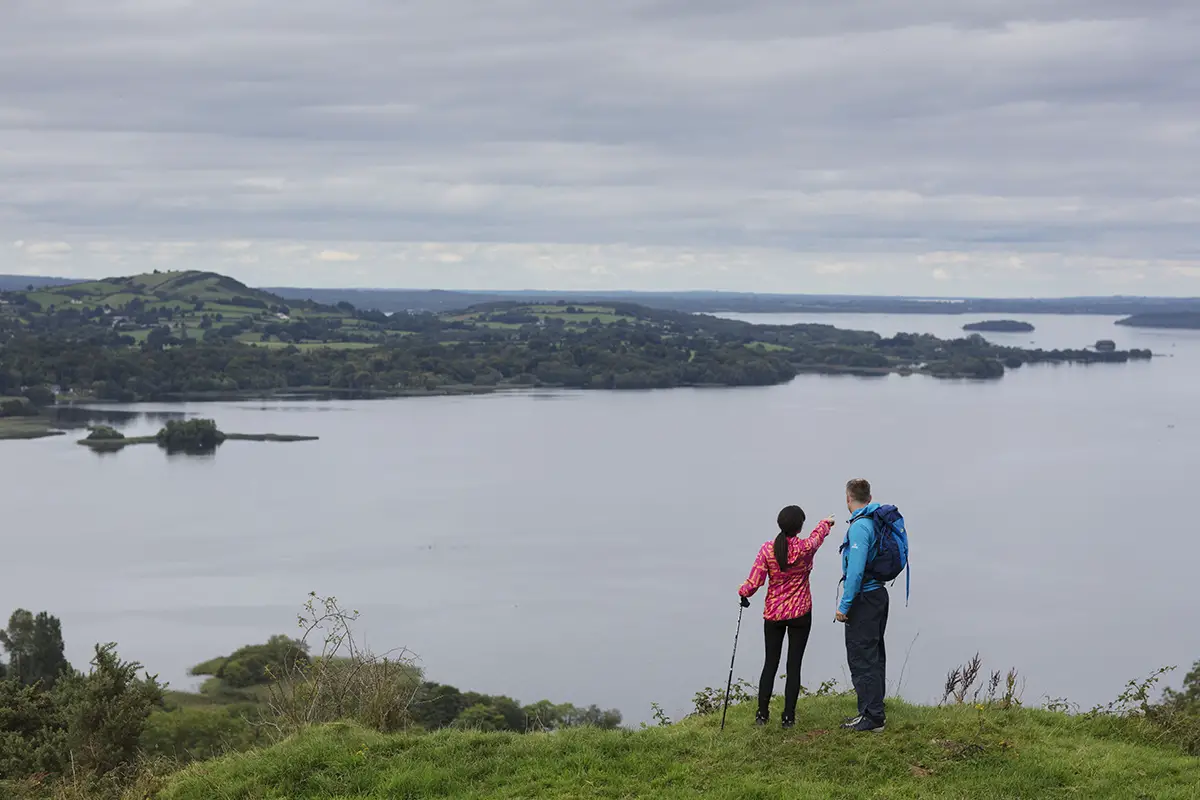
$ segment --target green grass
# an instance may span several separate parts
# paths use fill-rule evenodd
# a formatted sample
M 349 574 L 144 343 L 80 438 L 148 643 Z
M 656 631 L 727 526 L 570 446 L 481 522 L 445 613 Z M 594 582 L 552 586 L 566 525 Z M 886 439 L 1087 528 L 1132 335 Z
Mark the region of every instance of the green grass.
M 41 305 L 44 310 L 52 305 L 62 305 L 64 302 L 69 304 L 70 298 L 44 291 L 35 291 L 33 292 L 27 292 L 25 296 Z
M 85 305 L 102 305 L 106 304 L 113 308 L 118 308 L 123 306 L 136 299 L 141 299 L 149 306 L 156 305 L 162 307 L 176 305 L 169 303 L 158 303 L 156 298 L 151 295 L 146 295 L 130 292 L 119 292 L 95 299 L 95 301 L 83 300 Z
M 212 273 L 193 271 L 146 273 L 144 274 L 38 290 L 27 294 L 28 298 L 35 300 L 45 308 L 51 305 L 66 307 L 73 297 L 80 300 L 84 306 L 92 307 L 107 304 L 115 308 L 137 298 L 143 299 L 149 307 L 158 308 L 179 306 L 190 309 L 195 299 L 214 304 L 219 304 L 236 296 L 255 298 L 268 303 L 283 302 L 280 298 L 246 286 L 235 280 Z M 224 313 L 243 313 L 249 310 L 239 306 L 228 306 Z M 165 299 L 154 296 L 155 292 L 165 294 Z
M 34 439 L 60 435 L 66 432 L 54 427 L 47 416 L 32 416 L 30 417 L 0 417 L 0 440 L 11 440 Z
M 511 309 L 513 313 L 530 314 L 543 320 L 562 319 L 569 327 L 585 327 L 596 319 L 602 324 L 613 324 L 621 321 L 636 322 L 636 318 L 616 313 L 614 307 L 606 306 L 583 305 L 571 307 L 582 309 L 584 313 L 568 314 L 565 306 L 542 304 L 535 304 Z M 523 325 L 508 323 L 492 322 L 482 319 L 492 312 L 483 311 L 469 312 L 464 313 L 460 312 L 442 315 L 446 321 L 472 322 L 482 328 L 505 329 L 518 329 Z
M 636 321 L 634 317 L 614 314 L 610 312 L 604 313 L 589 313 L 575 315 L 561 314 L 540 314 L 544 318 L 562 318 L 568 325 L 585 326 L 597 319 L 601 324 L 614 324 L 623 320 L 630 322 Z
M 639 731 L 570 730 L 553 734 L 525 735 L 445 731 L 433 734 L 382 736 L 347 724 L 317 728 L 270 748 L 190 767 L 170 779 L 156 796 L 162 800 L 356 798 L 715 798 L 876 799 L 943 798 L 982 800 L 1005 798 L 1149 798 L 1169 800 L 1200 797 L 1200 761 L 1168 745 L 1155 743 L 1135 720 L 1092 720 L 1047 712 L 915 707 L 893 702 L 886 734 L 857 735 L 837 730 L 839 719 L 853 711 L 853 700 L 839 697 L 802 700 L 794 731 L 753 727 L 753 710 L 747 706 L 733 708 L 723 734 L 716 715 Z
M 369 349 L 379 347 L 381 342 L 311 342 L 291 343 L 283 342 L 273 339 L 267 342 L 261 341 L 261 333 L 247 333 L 238 336 L 237 340 L 245 344 L 262 347 L 273 348 L 283 348 L 294 345 L 301 350 L 317 350 L 321 349 L 344 350 L 354 350 Z
M 201 316 L 205 314 L 213 315 L 220 313 L 226 317 L 232 316 L 236 317 L 251 316 L 256 316 L 266 313 L 260 309 L 252 309 L 244 307 L 218 303 L 206 303 L 204 309 L 199 312 L 191 312 L 197 316 Z
M 547 304 L 535 304 L 527 307 L 531 313 L 540 314 L 544 314 L 567 315 L 566 311 L 567 305 Z M 614 309 L 610 306 L 591 305 L 569 304 L 571 307 L 582 310 L 585 313 L 613 313 Z
M 6 417 L 0 418 L 0 440 L 26 440 L 61 435 L 65 432 L 54 428 L 47 417 L 39 416 L 37 417 Z

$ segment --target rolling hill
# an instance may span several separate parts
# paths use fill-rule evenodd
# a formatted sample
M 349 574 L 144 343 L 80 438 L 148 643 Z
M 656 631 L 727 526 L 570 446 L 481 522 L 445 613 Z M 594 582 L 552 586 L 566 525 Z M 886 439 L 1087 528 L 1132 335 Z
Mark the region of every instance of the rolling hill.
M 158 272 L 57 286 L 41 287 L 23 294 L 43 307 L 73 305 L 118 308 L 138 299 L 148 307 L 162 305 L 208 303 L 238 305 L 236 299 L 256 300 L 269 305 L 279 305 L 288 303 L 284 299 L 265 291 L 251 288 L 233 278 L 215 273 L 198 271 Z M 315 306 L 315 303 L 301 301 L 299 305 Z
M 0 274 L 0 291 L 14 291 L 25 290 L 31 287 L 35 288 L 64 285 L 77 282 L 73 279 L 65 278 L 7 274 Z
M 263 290 L 253 288 L 229 276 L 203 271 L 156 272 L 19 291 L 0 292 L 0 313 L 21 318 L 28 329 L 39 330 L 39 325 L 60 331 L 67 328 L 111 330 L 129 339 L 131 344 L 142 343 L 155 329 L 165 328 L 178 339 L 229 338 L 248 344 L 359 347 L 370 345 L 379 335 L 378 326 L 357 317 L 353 309 L 327 306 L 311 301 L 290 301 Z M 283 327 L 300 325 L 280 338 Z M 378 314 L 372 316 L 376 323 L 386 318 Z

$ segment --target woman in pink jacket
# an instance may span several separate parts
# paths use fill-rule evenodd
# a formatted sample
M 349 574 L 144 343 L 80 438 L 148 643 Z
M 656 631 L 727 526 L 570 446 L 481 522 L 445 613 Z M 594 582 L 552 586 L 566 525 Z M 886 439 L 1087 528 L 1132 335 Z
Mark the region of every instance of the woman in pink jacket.
M 814 556 L 832 529 L 835 521 L 833 517 L 823 519 L 807 538 L 799 538 L 806 519 L 805 513 L 798 506 L 788 506 L 779 513 L 777 520 L 780 532 L 774 540 L 766 542 L 760 549 L 748 578 L 739 590 L 742 607 L 749 607 L 749 599 L 765 582 L 769 582 L 764 609 L 764 626 L 766 657 L 759 685 L 757 725 L 765 725 L 769 719 L 770 698 L 781 657 L 784 635 L 788 635 L 788 654 L 786 670 L 785 707 L 782 722 L 784 728 L 794 727 L 795 709 L 799 693 L 802 660 L 811 629 L 812 597 L 809 582 Z

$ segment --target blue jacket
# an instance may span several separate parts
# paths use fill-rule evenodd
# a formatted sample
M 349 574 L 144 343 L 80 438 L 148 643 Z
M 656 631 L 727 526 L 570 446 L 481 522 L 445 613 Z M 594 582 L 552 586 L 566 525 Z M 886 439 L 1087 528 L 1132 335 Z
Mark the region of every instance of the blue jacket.
M 873 520 L 862 518 L 879 508 L 880 504 L 872 503 L 852 515 L 844 542 L 845 547 L 842 553 L 842 567 L 844 583 L 844 590 L 838 608 L 839 613 L 848 614 L 854 600 L 859 594 L 875 590 L 883 586 L 881 582 L 871 579 L 864 580 L 864 572 L 867 562 L 874 554 L 877 548 Z

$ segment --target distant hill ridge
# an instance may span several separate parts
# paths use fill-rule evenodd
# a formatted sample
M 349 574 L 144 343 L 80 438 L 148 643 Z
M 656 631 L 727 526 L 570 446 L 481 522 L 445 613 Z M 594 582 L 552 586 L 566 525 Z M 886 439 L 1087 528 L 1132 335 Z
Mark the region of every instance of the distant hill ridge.
M 1124 323 L 1140 327 L 1197 327 L 1180 315 L 1200 314 L 1200 298 L 1130 297 L 1126 296 L 1046 298 L 943 298 L 892 296 L 794 294 L 715 291 L 529 290 L 517 291 L 271 287 L 252 288 L 233 278 L 209 271 L 154 272 L 125 278 L 90 280 L 0 274 L 0 291 L 47 290 L 54 287 L 89 287 L 93 297 L 117 286 L 146 297 L 164 292 L 168 300 L 186 301 L 194 294 L 201 299 L 217 300 L 236 295 L 261 300 L 270 304 L 310 302 L 328 308 L 344 302 L 361 309 L 388 312 L 419 311 L 441 312 L 457 310 L 488 302 L 561 300 L 578 303 L 591 301 L 635 303 L 649 308 L 695 313 L 751 313 L 844 314 L 867 313 L 912 314 L 1075 314 L 1172 316 L 1177 319 L 1140 319 Z
M 744 292 L 575 290 L 469 291 L 397 289 L 337 289 L 286 287 L 271 287 L 267 290 L 290 300 L 306 299 L 329 305 L 348 302 L 360 308 L 389 312 L 412 311 L 441 312 L 465 308 L 485 302 L 563 300 L 569 302 L 626 302 L 656 309 L 695 313 L 757 313 L 838 314 L 874 313 L 901 314 L 1088 314 L 1117 316 L 1143 313 L 1191 311 L 1200 314 L 1200 298 L 1112 297 L 1040 298 L 940 298 L 855 295 L 761 294 Z
M 15 291 L 26 290 L 31 286 L 35 288 L 50 286 L 58 286 L 78 282 L 78 279 L 8 274 L 0 274 L 0 291 Z

